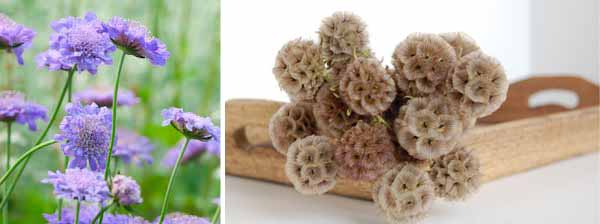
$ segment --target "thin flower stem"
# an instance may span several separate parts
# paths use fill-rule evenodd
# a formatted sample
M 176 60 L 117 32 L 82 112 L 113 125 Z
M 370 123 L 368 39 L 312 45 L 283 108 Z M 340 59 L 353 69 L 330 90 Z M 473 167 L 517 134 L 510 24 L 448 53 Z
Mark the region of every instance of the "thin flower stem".
M 5 152 L 6 154 L 6 170 L 8 171 L 10 168 L 10 164 L 11 136 L 11 131 L 12 123 L 8 121 L 7 125 L 7 129 L 6 148 Z M 4 207 L 2 211 L 3 215 L 3 222 L 4 224 L 8 224 L 9 223 L 8 216 L 8 202 L 7 205 Z M 5 198 L 9 199 L 8 198 L 9 185 L 5 185 L 4 192 Z
M 81 204 L 79 200 L 77 200 L 76 206 L 75 221 L 74 223 L 77 224 L 79 223 L 79 219 L 80 209 Z
M 211 220 L 211 224 L 215 224 L 216 220 L 217 221 L 220 214 L 220 206 L 218 206 L 217 209 L 214 214 Z
M 57 213 L 57 217 L 58 221 L 61 221 L 62 219 L 62 215 L 63 199 L 61 198 L 59 199 L 58 200 Z M 70 103 L 72 102 L 72 95 L 73 83 L 73 79 L 69 80 L 67 98 L 67 102 Z M 69 161 L 69 157 L 65 155 L 65 159 L 63 163 L 63 168 L 65 171 L 68 166 Z
M 111 207 L 116 204 L 113 203 L 115 202 L 112 203 L 105 207 L 102 207 L 100 211 L 94 218 L 91 223 L 91 224 L 95 224 L 98 221 L 102 222 L 102 217 L 104 212 L 105 212 Z
M 180 151 L 179 155 L 177 159 L 174 167 L 171 174 L 167 188 L 165 194 L 161 211 L 159 222 L 159 224 L 162 224 L 164 220 L 164 216 L 165 216 L 172 186 L 178 169 L 180 165 L 180 163 L 182 159 L 186 149 L 191 139 L 186 137 L 186 138 L 185 142 Z
M 126 55 L 125 51 L 123 51 L 121 56 L 117 74 L 115 81 L 114 88 L 112 107 L 112 123 L 111 140 L 106 161 L 104 177 L 105 180 L 108 180 L 109 176 L 111 175 L 110 172 L 111 159 L 115 142 L 116 128 L 117 109 L 118 91 L 121 73 L 124 62 L 125 57 Z
M 8 178 L 13 171 L 14 173 L 15 168 L 27 159 L 34 153 L 42 149 L 47 146 L 57 143 L 57 141 L 55 140 L 51 140 L 35 146 L 31 148 L 27 151 L 20 157 L 16 160 L 15 164 L 9 168 L 9 169 L 0 179 L 0 185 L 2 185 Z

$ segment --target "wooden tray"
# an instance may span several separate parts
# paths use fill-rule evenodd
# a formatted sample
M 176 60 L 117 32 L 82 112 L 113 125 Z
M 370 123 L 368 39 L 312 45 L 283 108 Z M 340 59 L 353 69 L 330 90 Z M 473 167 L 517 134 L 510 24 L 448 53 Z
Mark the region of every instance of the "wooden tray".
M 480 157 L 484 181 L 490 181 L 505 176 L 511 175 L 554 162 L 586 153 L 595 152 L 600 149 L 600 139 L 599 117 L 600 111 L 599 94 L 600 90 L 597 85 L 576 77 L 557 76 L 553 77 L 535 77 L 512 84 L 509 89 L 507 100 L 498 111 L 484 119 L 480 119 L 477 126 L 464 135 L 463 143 L 473 149 Z M 285 157 L 273 149 L 268 136 L 268 125 L 270 118 L 283 103 L 264 100 L 239 99 L 226 102 L 225 109 L 226 116 L 225 121 L 225 157 L 227 174 L 258 179 L 291 185 L 284 172 Z M 579 105 L 571 110 L 558 105 L 546 105 L 530 109 L 527 102 L 532 94 L 546 89 L 560 89 L 572 91 L 579 97 Z M 338 178 L 337 186 L 329 192 L 340 195 L 370 200 L 371 183 Z

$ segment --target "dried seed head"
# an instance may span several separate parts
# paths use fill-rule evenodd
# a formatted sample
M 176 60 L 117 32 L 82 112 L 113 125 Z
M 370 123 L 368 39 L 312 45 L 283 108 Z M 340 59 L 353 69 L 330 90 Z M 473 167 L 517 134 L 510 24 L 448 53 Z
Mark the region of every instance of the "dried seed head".
M 373 58 L 359 58 L 346 68 L 345 73 L 339 83 L 339 89 L 341 97 L 352 110 L 357 113 L 363 115 L 377 115 L 388 109 L 396 96 L 397 93 L 394 81 L 390 75 L 385 70 L 379 61 Z
M 335 90 L 330 87 L 330 85 L 326 84 L 321 88 L 317 94 L 313 110 L 318 128 L 324 134 L 330 137 L 339 137 L 347 130 L 354 126 L 361 117 L 357 114 L 352 112 L 337 94 Z
M 475 154 L 461 146 L 456 148 L 456 150 L 433 161 L 432 167 L 429 174 L 434 183 L 436 195 L 449 200 L 460 200 L 464 199 L 476 191 L 480 185 L 480 181 L 481 177 L 479 159 Z
M 375 203 L 380 212 L 385 215 L 389 223 L 411 223 L 422 219 L 431 206 L 434 199 L 434 186 L 427 173 L 411 163 L 404 162 L 399 164 L 392 169 L 388 170 L 384 175 L 380 177 L 373 187 L 372 196 Z
M 301 101 L 312 101 L 319 88 L 324 82 L 325 71 L 325 66 L 322 61 L 321 52 L 318 45 L 312 41 L 297 39 L 289 42 L 283 46 L 277 55 L 275 65 L 273 69 L 273 73 L 278 82 L 280 87 L 294 100 Z
M 452 99 L 461 101 L 461 110 L 465 113 L 473 117 L 481 117 L 489 115 L 499 108 L 501 104 L 505 101 L 508 88 L 508 81 L 503 68 L 497 60 L 480 52 L 474 52 L 462 58 L 460 63 L 456 68 L 451 80 L 452 86 L 457 93 L 453 93 Z
M 307 103 L 297 102 L 287 104 L 281 107 L 272 117 L 269 124 L 269 132 L 273 145 L 277 151 L 283 154 L 286 154 L 290 144 L 297 140 L 316 133 L 317 131 L 316 123 L 312 112 L 312 105 Z
M 388 169 L 394 166 L 397 162 L 394 156 L 395 147 L 392 141 L 392 138 L 386 128 L 383 124 L 376 124 L 372 125 L 359 121 L 355 126 L 344 133 L 336 142 L 336 153 L 335 158 L 337 163 L 340 167 L 338 173 L 341 177 L 345 177 L 360 180 L 374 180 L 382 174 Z
M 398 82 L 398 87 L 411 96 L 427 96 L 441 89 L 443 91 L 445 81 L 452 73 L 457 63 L 457 58 L 454 50 L 451 45 L 438 35 L 432 34 L 415 33 L 410 35 L 402 42 L 397 46 L 392 57 L 392 63 L 396 70 L 399 77 L 394 78 Z
M 291 144 L 287 153 L 287 159 L 285 169 L 287 176 L 294 186 L 297 191 L 305 195 L 323 194 L 335 186 L 337 169 L 334 159 L 334 146 L 327 137 L 312 135 L 298 140 Z
M 459 59 L 473 52 L 481 50 L 475 41 L 475 40 L 465 33 L 461 32 L 450 32 L 446 33 L 441 33 L 440 36 L 448 43 L 452 46 L 455 51 L 455 53 Z
M 370 53 L 368 46 L 368 34 L 366 30 L 366 25 L 361 18 L 349 12 L 335 12 L 332 16 L 328 17 L 323 20 L 319 30 L 320 45 L 322 53 L 326 63 L 330 68 L 335 67 L 344 66 L 352 61 L 356 57 Z
M 462 116 L 458 114 L 451 102 L 447 100 L 442 96 L 436 95 L 429 98 L 412 98 L 401 110 L 401 112 L 394 122 L 394 130 L 399 144 L 413 157 L 424 160 L 433 159 L 445 154 L 451 151 L 459 138 L 464 133 Z

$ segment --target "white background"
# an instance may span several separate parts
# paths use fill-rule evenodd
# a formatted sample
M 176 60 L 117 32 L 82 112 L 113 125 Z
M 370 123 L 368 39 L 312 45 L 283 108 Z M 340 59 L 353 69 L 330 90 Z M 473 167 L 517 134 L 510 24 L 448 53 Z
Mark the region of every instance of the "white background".
M 271 71 L 277 51 L 289 40 L 301 37 L 316 40 L 321 19 L 337 11 L 353 11 L 367 23 L 372 50 L 389 65 L 391 54 L 396 45 L 412 32 L 434 32 L 463 31 L 472 36 L 486 53 L 499 59 L 505 67 L 510 80 L 515 81 L 533 74 L 568 74 L 577 75 L 599 83 L 600 20 L 598 0 L 507 0 L 485 1 L 382 1 L 282 0 L 268 1 L 222 0 L 222 71 L 222 99 L 255 98 L 287 101 L 287 96 L 279 89 Z M 426 223 L 600 223 L 599 193 L 600 161 L 597 153 L 560 162 L 553 165 L 486 184 L 474 198 L 464 203 L 436 203 Z M 301 196 L 289 187 L 229 176 L 226 180 L 225 222 L 233 223 L 383 223 L 369 202 L 334 196 L 312 197 Z M 566 101 L 577 101 L 572 97 L 566 96 Z

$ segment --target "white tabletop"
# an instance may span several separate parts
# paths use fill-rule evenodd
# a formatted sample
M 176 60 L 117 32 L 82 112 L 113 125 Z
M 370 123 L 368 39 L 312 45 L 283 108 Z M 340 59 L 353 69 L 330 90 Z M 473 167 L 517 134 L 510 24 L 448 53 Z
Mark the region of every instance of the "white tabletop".
M 599 195 L 600 163 L 600 154 L 595 153 L 559 162 L 524 173 L 500 179 L 483 185 L 478 193 L 467 201 L 454 203 L 437 200 L 423 223 L 442 223 L 446 224 L 459 223 L 485 223 L 489 224 L 500 223 L 525 223 L 529 224 L 574 223 L 581 224 L 600 223 Z M 323 224 L 340 223 L 349 224 L 384 223 L 383 219 L 378 216 L 372 202 L 331 195 L 312 197 L 302 196 L 291 187 L 249 179 L 226 176 L 226 204 L 225 219 L 226 223 L 263 224 L 286 224 L 290 223 L 307 224 Z

